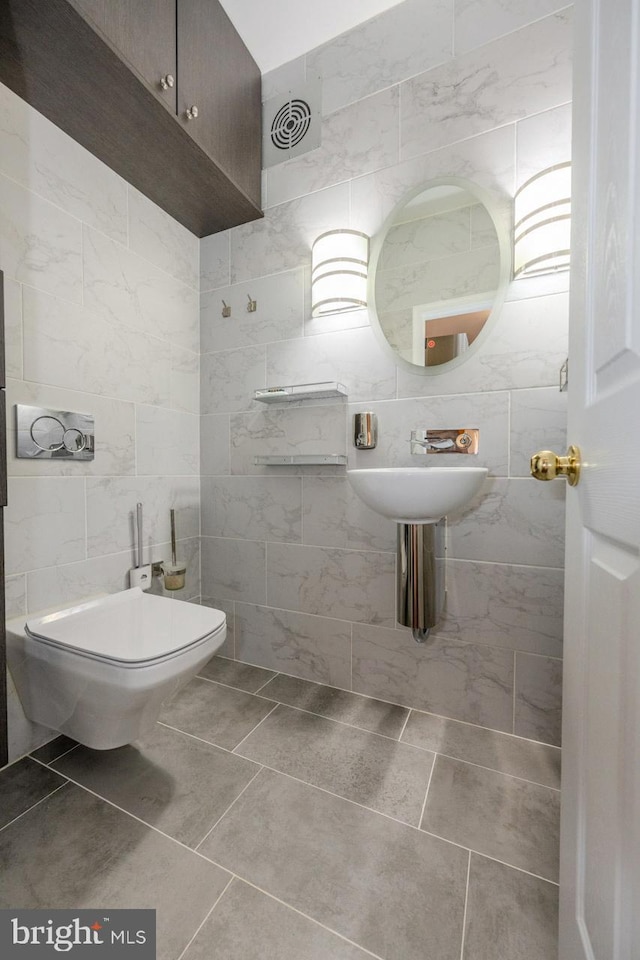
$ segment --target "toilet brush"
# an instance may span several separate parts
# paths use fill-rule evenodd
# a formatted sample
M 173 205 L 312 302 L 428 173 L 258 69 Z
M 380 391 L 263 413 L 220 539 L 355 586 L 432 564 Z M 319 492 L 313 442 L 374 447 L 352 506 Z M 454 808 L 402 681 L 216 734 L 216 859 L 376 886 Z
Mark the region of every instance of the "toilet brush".
M 176 535 L 175 510 L 171 508 L 170 513 L 171 539 L 171 563 L 165 563 L 163 566 L 164 578 L 164 585 L 166 590 L 178 590 L 183 589 L 185 585 L 186 569 L 186 562 L 176 560 Z

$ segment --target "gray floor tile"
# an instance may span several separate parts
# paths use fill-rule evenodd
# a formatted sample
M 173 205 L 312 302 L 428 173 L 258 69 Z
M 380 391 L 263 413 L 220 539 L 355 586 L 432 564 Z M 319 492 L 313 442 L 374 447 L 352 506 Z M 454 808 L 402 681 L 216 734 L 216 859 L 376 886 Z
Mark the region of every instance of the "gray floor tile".
M 160 721 L 178 729 L 230 750 L 240 743 L 244 738 L 275 706 L 274 702 L 196 677 L 165 706 L 160 716 Z
M 271 679 L 276 676 L 275 672 L 240 662 L 217 656 L 211 659 L 199 672 L 199 676 L 231 686 L 249 693 L 254 693 Z
M 243 878 L 252 882 L 363 947 L 392 960 L 459 960 L 468 855 L 460 848 L 272 771 L 263 770 L 204 842 L 200 851 Z
M 152 733 L 141 742 L 108 751 L 98 751 L 80 746 L 53 764 L 55 769 L 150 824 L 189 846 L 197 846 L 213 824 L 236 798 L 259 769 L 255 764 L 183 734 L 157 724 Z
M 558 748 L 522 739 L 480 727 L 416 711 L 412 711 L 402 737 L 402 741 L 453 757 L 559 789 L 561 752 Z
M 418 827 L 434 758 L 431 753 L 281 704 L 244 742 L 238 751 L 241 755 L 411 824 Z
M 408 713 L 408 709 L 394 704 L 368 698 L 361 695 L 284 675 L 278 675 L 264 688 L 263 694 L 281 702 L 383 735 L 398 738 Z
M 553 881 L 557 881 L 558 863 L 560 793 L 547 787 L 522 781 L 503 774 L 437 755 L 422 824 L 422 829 Z
M 43 763 L 50 763 L 77 745 L 76 741 L 62 734 L 31 753 L 31 756 Z
M 235 878 L 185 955 L 183 960 L 212 960 L 212 944 L 215 944 L 215 960 L 308 960 L 366 960 L 370 955 L 344 941 L 339 937 L 279 902 Z
M 520 872 L 511 868 L 472 854 L 471 863 L 463 960 L 558 960 L 558 889 L 555 885 Z
M 24 758 L 0 771 L 0 828 L 4 826 L 22 814 L 32 806 L 64 784 L 65 780 L 61 777 L 32 760 L 28 758 Z
M 229 878 L 226 872 L 79 787 L 67 784 L 37 807 L 0 833 L 0 862 L 11 863 L 0 892 L 0 907 L 44 908 L 153 908 L 157 910 L 158 960 L 176 960 L 222 891 Z

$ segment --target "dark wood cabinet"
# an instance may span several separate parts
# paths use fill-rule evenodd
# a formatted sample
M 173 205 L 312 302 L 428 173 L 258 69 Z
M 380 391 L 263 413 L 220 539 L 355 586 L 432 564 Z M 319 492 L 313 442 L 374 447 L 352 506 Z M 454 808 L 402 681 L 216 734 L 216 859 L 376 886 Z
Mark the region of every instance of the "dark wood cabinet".
M 260 198 L 261 115 L 259 70 L 217 0 L 176 0 L 184 9 L 167 29 L 173 40 L 178 115 L 160 95 L 155 82 L 156 68 L 163 77 L 165 52 L 157 56 L 152 49 L 160 23 L 144 26 L 159 10 L 171 22 L 171 5 L 162 0 L 0 0 L 0 80 L 199 237 L 205 236 L 261 217 Z M 198 107 L 198 118 L 187 122 L 182 104 Z M 176 21 L 192 32 L 176 44 Z M 162 50 L 168 49 L 163 35 Z
M 177 89 L 175 82 L 177 69 L 176 0 L 89 0 L 70 0 L 80 12 L 91 21 L 148 85 L 161 102 L 175 113 Z M 167 76 L 173 83 L 166 81 Z
M 207 0 L 177 0 L 178 80 L 178 117 L 188 132 L 210 156 L 214 157 L 250 198 L 259 204 L 261 192 L 260 170 L 261 164 L 261 73 L 221 5 Z M 198 109 L 197 118 L 189 115 L 193 105 Z

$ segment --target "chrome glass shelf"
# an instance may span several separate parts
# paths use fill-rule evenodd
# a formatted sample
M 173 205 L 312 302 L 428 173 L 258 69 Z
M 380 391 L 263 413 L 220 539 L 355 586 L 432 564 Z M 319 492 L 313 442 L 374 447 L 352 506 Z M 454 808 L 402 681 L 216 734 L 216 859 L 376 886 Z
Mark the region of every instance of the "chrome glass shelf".
M 278 403 L 305 400 L 328 399 L 347 397 L 347 391 L 344 385 L 338 382 L 321 382 L 316 383 L 291 385 L 257 389 L 254 394 L 254 399 L 266 403 Z

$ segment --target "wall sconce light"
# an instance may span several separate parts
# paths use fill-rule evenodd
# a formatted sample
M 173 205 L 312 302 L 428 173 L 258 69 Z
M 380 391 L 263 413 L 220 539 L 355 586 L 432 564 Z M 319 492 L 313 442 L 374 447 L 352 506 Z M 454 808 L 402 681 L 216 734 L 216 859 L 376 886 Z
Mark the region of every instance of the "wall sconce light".
M 514 278 L 545 274 L 569 269 L 570 261 L 571 191 L 571 162 L 565 162 L 553 166 L 535 175 L 520 187 L 515 197 L 514 256 Z
M 330 231 L 319 236 L 315 241 L 312 248 L 312 317 L 347 312 L 367 306 L 367 275 L 369 256 L 369 236 L 358 231 L 345 229 Z

